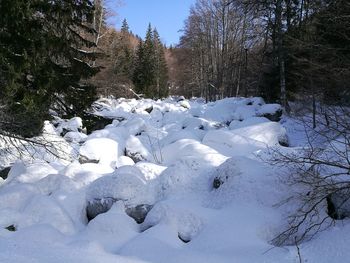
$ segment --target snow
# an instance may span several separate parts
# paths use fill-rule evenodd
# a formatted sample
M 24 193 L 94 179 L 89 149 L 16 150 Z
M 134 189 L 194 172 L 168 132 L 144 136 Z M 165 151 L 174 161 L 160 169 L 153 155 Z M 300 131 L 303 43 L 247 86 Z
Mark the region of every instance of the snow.
M 79 116 L 66 121 L 57 117 L 51 123 L 46 121 L 44 139 L 55 144 L 59 149 L 53 149 L 56 155 L 45 152 L 40 145 L 30 148 L 29 154 L 22 156 L 12 148 L 5 152 L 7 145 L 1 144 L 0 167 L 12 166 L 8 178 L 0 182 L 0 262 L 159 262 L 216 262 L 270 262 L 299 262 L 298 253 L 296 246 L 273 247 L 270 242 L 286 225 L 285 217 L 289 209 L 277 205 L 290 197 L 296 191 L 283 184 L 281 172 L 288 173 L 287 169 L 272 166 L 264 161 L 271 149 L 299 153 L 306 141 L 300 125 L 291 118 L 283 117 L 280 122 L 273 122 L 262 116 L 282 110 L 279 104 L 266 104 L 262 98 L 228 98 L 207 104 L 201 99 L 170 98 L 156 101 L 148 100 L 102 98 L 93 104 L 93 114 L 113 119 L 113 123 L 88 135 L 83 134 L 84 124 Z M 350 226 L 347 219 L 319 234 L 312 240 L 299 245 L 303 262 L 346 262 L 350 255 L 347 248 Z M 96 202 L 110 202 L 111 209 L 88 221 L 86 209 L 89 203 Z M 138 224 L 125 211 L 140 205 L 150 205 L 150 209 L 143 223 Z M 14 232 L 7 230 L 11 225 L 15 228 Z M 18 147 L 23 142 L 15 141 Z

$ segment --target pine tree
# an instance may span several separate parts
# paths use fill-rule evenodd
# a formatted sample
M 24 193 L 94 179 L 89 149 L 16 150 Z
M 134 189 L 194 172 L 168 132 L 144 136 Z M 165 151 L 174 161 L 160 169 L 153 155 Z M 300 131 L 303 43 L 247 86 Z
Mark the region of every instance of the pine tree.
M 68 0 L 46 1 L 34 0 L 30 1 L 22 0 L 0 0 L 0 7 L 1 12 L 0 21 L 0 101 L 2 108 L 0 119 L 0 130 L 28 137 L 40 133 L 44 118 L 48 118 L 48 113 L 50 106 L 58 106 L 70 115 L 80 114 L 95 98 L 95 92 L 94 87 L 82 84 L 81 80 L 91 76 L 99 70 L 92 67 L 86 62 L 94 60 L 95 54 L 87 50 L 94 45 L 90 40 L 93 32 L 90 25 L 93 15 L 94 7 L 90 0 Z

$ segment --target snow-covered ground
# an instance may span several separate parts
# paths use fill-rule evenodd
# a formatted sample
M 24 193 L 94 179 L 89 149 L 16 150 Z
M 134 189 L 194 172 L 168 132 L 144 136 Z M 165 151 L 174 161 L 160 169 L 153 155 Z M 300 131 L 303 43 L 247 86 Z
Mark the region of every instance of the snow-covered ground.
M 53 124 L 46 122 L 44 138 L 60 148 L 53 153 L 44 153 L 40 147 L 36 151 L 29 149 L 34 156 L 34 160 L 25 155 L 22 161 L 17 160 L 15 149 L 1 152 L 0 166 L 12 165 L 8 178 L 0 182 L 0 262 L 160 262 L 206 262 L 210 263 L 239 262 L 300 262 L 297 246 L 274 247 L 270 241 L 286 227 L 286 209 L 275 205 L 290 196 L 293 191 L 281 182 L 281 169 L 264 162 L 271 147 L 289 151 L 306 143 L 300 126 L 291 119 L 283 119 L 279 122 L 270 121 L 272 114 L 281 109 L 278 104 L 265 104 L 261 98 L 230 98 L 207 104 L 200 100 L 176 100 L 171 98 L 162 101 L 114 99 L 102 99 L 95 104 L 94 114 L 112 119 L 111 124 L 88 135 L 82 134 L 83 126 L 80 117 L 65 121 L 58 119 Z M 299 246 L 302 262 L 347 262 L 349 258 L 350 225 L 344 220 L 331 228 L 317 235 L 314 239 Z M 140 207 L 148 214 L 137 223 L 130 215 Z M 96 216 L 98 209 L 109 210 Z

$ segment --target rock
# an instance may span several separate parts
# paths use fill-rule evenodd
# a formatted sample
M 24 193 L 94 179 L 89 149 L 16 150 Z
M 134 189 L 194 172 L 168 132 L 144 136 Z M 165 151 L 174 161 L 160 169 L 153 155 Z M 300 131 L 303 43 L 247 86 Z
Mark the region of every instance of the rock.
M 215 179 L 214 177 L 213 183 L 213 187 L 214 189 L 218 189 L 224 182 L 223 181 L 216 177 Z
M 132 152 L 126 149 L 125 152 L 125 156 L 131 158 L 135 164 L 136 163 L 141 161 L 145 161 L 147 159 L 143 157 L 140 153 L 136 152 Z
M 260 117 L 264 117 L 274 122 L 279 122 L 281 119 L 283 112 L 283 110 L 280 104 L 263 104 L 257 112 L 257 116 Z
M 275 113 L 271 114 L 273 113 L 267 113 L 261 116 L 262 117 L 264 117 L 270 120 L 271 121 L 275 122 L 279 122 L 281 119 L 282 113 L 283 113 L 282 109 L 277 110 Z
M 144 110 L 150 114 L 153 110 L 153 106 L 151 104 L 151 106 L 145 109 Z
M 188 243 L 192 240 L 188 237 L 184 236 L 179 233 L 178 232 L 178 237 L 181 241 L 185 243 Z
M 80 155 L 79 158 L 79 162 L 80 164 L 91 163 L 95 163 L 95 164 L 99 163 L 99 160 L 91 159 L 90 159 L 87 157 L 83 155 Z
M 112 123 L 114 119 L 104 117 L 91 114 L 85 114 L 83 117 L 83 121 L 85 125 L 87 132 L 87 134 L 91 134 L 93 131 L 102 129 L 106 126 Z
M 284 136 L 279 136 L 278 141 L 279 144 L 284 147 L 288 147 L 290 146 L 289 141 L 287 134 L 282 135 Z
M 146 204 L 142 204 L 140 205 L 139 205 L 131 207 L 127 207 L 126 209 L 126 213 L 131 217 L 139 224 L 143 223 L 148 213 L 152 208 L 154 206 Z
M 114 203 L 120 200 L 111 197 L 105 197 L 107 198 L 99 199 L 95 199 L 91 201 L 89 201 L 87 206 L 86 209 L 86 213 L 88 221 L 90 221 L 93 219 L 98 215 L 106 212 L 110 210 Z M 132 218 L 139 224 L 143 223 L 148 213 L 152 208 L 154 206 L 146 204 L 140 204 L 142 205 L 130 206 L 126 207 L 125 210 L 126 214 Z
M 178 97 L 176 101 L 178 102 L 186 100 L 185 99 L 185 97 L 183 96 L 179 96 L 181 97 Z
M 10 225 L 4 228 L 7 229 L 9 231 L 13 232 L 17 230 L 15 225 Z
M 350 217 L 350 194 L 349 189 L 345 189 L 344 191 L 335 192 L 328 195 L 326 199 L 327 201 L 327 212 L 328 214 L 332 219 L 339 220 Z
M 105 197 L 107 198 L 99 199 L 95 199 L 91 201 L 89 201 L 87 206 L 86 209 L 86 213 L 88 221 L 90 221 L 95 218 L 99 214 L 107 212 L 113 205 L 117 200 L 113 198 L 109 197 Z
M 0 171 L 0 177 L 5 180 L 6 180 L 11 169 L 11 167 L 7 167 L 3 169 Z
M 151 155 L 150 153 L 138 137 L 131 135 L 130 135 L 126 142 L 126 149 L 125 147 L 124 155 L 130 158 L 136 163 L 142 161 L 148 160 L 149 159 Z
M 213 181 L 212 185 L 215 190 L 219 189 L 220 188 L 224 190 L 225 189 L 230 189 L 233 185 L 236 177 L 237 177 L 241 174 L 241 170 L 239 166 L 238 165 L 236 158 L 232 158 L 228 159 L 220 165 L 213 170 Z M 224 187 L 222 186 L 225 185 Z

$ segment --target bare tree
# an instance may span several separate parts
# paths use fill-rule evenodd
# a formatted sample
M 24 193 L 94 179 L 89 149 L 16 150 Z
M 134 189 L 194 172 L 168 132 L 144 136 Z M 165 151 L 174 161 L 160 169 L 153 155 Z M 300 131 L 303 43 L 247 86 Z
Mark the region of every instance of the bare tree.
M 279 165 L 284 167 L 288 167 L 288 175 L 283 175 L 283 183 L 287 184 L 293 190 L 293 194 L 282 204 L 297 208 L 287 217 L 287 225 L 284 231 L 281 233 L 272 241 L 274 245 L 298 244 L 306 240 L 310 239 L 319 232 L 327 228 L 333 224 L 335 220 L 342 219 L 350 216 L 350 109 L 338 106 L 327 107 L 328 115 L 327 119 L 321 115 L 317 115 L 318 129 L 313 129 L 312 120 L 312 116 L 301 118 L 307 133 L 308 142 L 307 146 L 300 149 L 288 151 L 273 150 L 270 162 L 275 165 Z

